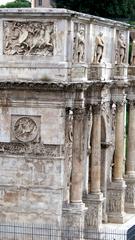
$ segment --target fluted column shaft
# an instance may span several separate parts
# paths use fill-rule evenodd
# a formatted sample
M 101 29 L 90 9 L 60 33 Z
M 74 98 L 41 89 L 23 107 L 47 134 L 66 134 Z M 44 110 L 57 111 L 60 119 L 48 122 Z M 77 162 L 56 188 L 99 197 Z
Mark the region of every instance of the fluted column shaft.
M 73 138 L 72 157 L 72 168 L 71 187 L 71 203 L 81 203 L 82 201 L 82 197 L 83 179 L 83 138 L 83 128 L 84 112 L 84 108 L 80 106 L 80 107 L 75 108 L 73 111 Z
M 134 162 L 135 154 L 135 102 L 131 101 L 133 102 L 130 102 L 129 107 L 129 113 L 128 130 L 128 147 L 127 158 L 126 169 L 126 173 L 128 176 L 132 176 L 134 175 L 135 177 L 135 160 Z
M 124 114 L 125 110 L 124 103 L 122 102 L 116 104 L 116 117 L 115 134 L 115 147 L 114 160 L 114 164 L 113 179 L 116 180 L 122 180 L 123 178 L 123 172 L 124 154 Z
M 100 183 L 101 161 L 101 112 L 100 105 L 95 105 L 97 106 L 93 106 L 93 119 L 92 132 L 92 136 L 91 153 L 91 193 L 96 193 L 100 192 Z

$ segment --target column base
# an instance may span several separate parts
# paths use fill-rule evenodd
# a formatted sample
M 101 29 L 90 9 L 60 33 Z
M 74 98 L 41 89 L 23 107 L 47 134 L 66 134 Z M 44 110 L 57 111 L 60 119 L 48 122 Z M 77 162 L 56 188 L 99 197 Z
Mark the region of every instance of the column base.
M 93 193 L 89 194 L 84 197 L 84 201 L 86 205 L 86 206 L 88 209 L 85 215 L 85 229 L 94 230 L 100 230 L 102 225 L 102 206 L 104 198 L 103 199 L 103 195 L 102 193 L 96 194 Z
M 127 187 L 125 193 L 125 211 L 128 213 L 135 213 L 135 176 L 131 175 L 133 176 L 125 176 L 125 179 Z
M 113 223 L 122 223 L 126 222 L 126 213 L 124 211 L 125 193 L 125 187 L 126 189 L 125 181 L 123 180 L 116 180 L 116 181 L 111 183 L 108 189 L 107 205 L 108 221 L 108 222 Z
M 87 209 L 84 203 L 71 203 L 65 207 L 63 207 L 62 218 L 62 229 L 65 230 L 62 234 L 62 239 L 67 240 L 70 238 L 75 239 L 82 240 L 84 239 L 83 235 L 84 225 L 84 219 L 85 213 Z

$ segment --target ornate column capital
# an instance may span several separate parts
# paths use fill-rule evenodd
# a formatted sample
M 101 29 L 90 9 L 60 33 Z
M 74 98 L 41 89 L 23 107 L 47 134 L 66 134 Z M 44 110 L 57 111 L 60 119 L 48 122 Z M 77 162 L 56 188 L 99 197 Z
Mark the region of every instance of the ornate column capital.
M 79 121 L 83 120 L 85 112 L 85 108 L 80 108 L 82 107 L 78 108 L 74 108 L 73 111 L 73 115 L 74 119 L 78 120 Z
M 128 99 L 128 104 L 130 108 L 131 109 L 135 109 L 135 99 Z
M 114 107 L 114 109 L 118 112 L 119 111 L 123 111 L 123 108 L 127 101 L 126 102 L 126 98 L 122 98 L 124 99 L 117 100 L 112 102 L 112 107 Z
M 93 104 L 92 106 L 93 114 L 100 114 L 101 112 L 101 103 L 96 103 L 98 104 Z

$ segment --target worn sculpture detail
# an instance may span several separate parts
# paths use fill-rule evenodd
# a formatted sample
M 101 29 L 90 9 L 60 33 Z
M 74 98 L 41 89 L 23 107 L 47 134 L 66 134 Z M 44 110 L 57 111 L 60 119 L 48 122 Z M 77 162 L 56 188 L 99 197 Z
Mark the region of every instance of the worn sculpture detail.
M 128 203 L 134 203 L 135 191 L 135 186 L 133 185 L 127 184 L 126 192 L 125 197 L 125 201 Z
M 36 124 L 33 119 L 26 117 L 23 117 L 19 118 L 16 122 L 14 126 L 14 131 L 15 137 L 19 140 L 23 142 L 27 142 L 31 141 L 35 139 L 38 133 L 38 128 Z
M 101 63 L 102 57 L 103 57 L 104 45 L 104 41 L 102 35 L 103 37 L 103 33 L 101 31 L 97 37 L 96 37 L 95 41 L 95 45 L 94 56 L 93 63 L 97 64 Z
M 26 143 L 19 142 L 15 143 L 16 142 L 8 143 L 4 143 L 0 142 L 0 154 L 7 154 L 22 155 L 22 156 L 27 154 L 30 155 L 34 155 L 47 157 L 56 158 L 54 157 L 59 157 L 63 156 L 64 152 L 63 151 L 63 147 L 59 145 L 46 145 L 39 143 L 32 143 L 34 142 Z
M 85 52 L 85 29 L 84 25 L 81 25 L 75 24 L 75 30 L 74 45 L 74 54 L 73 52 L 74 57 L 74 61 L 78 63 L 83 62 L 84 62 Z
M 118 61 L 116 61 L 120 64 L 123 64 L 125 62 L 126 52 L 126 45 L 124 37 L 122 33 L 120 33 L 118 40 Z
M 131 65 L 135 65 L 135 38 L 132 43 L 132 46 L 131 57 L 130 61 Z
M 120 192 L 117 193 L 111 192 L 110 193 L 108 201 L 109 205 L 108 203 L 108 212 L 120 212 L 121 210 L 121 203 L 123 199 L 120 198 L 122 198 Z
M 4 54 L 11 55 L 36 55 L 51 56 L 53 55 L 54 45 L 54 24 L 52 23 L 29 22 L 19 22 L 7 21 L 9 22 L 4 22 Z
M 98 217 L 97 219 L 98 214 L 98 210 L 97 206 L 91 206 L 86 214 L 86 223 L 87 227 L 93 226 L 92 227 L 99 225 L 98 224 Z

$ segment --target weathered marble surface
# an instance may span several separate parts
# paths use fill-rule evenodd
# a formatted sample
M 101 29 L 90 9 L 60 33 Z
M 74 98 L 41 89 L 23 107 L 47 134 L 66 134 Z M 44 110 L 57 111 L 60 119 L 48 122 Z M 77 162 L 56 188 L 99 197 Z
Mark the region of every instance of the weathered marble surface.
M 113 180 L 113 162 L 115 130 L 115 100 L 119 100 L 125 93 L 125 83 L 127 79 L 129 34 L 127 24 L 62 9 L 50 9 L 0 9 L 0 177 L 0 192 L 1 220 L 60 224 L 63 219 L 68 226 L 83 228 L 85 211 L 87 211 L 86 218 L 87 226 L 94 229 L 99 227 L 107 216 L 107 209 L 108 186 Z M 109 196 L 115 196 L 114 202 L 109 204 L 112 219 L 124 212 L 124 188 L 120 185 L 117 190 L 121 195 L 121 200 L 115 192 L 115 187 L 110 189 Z M 121 32 L 125 43 L 124 58 L 118 63 L 118 42 Z M 86 194 L 94 192 L 94 198 L 87 198 L 88 212 L 82 201 L 83 190 Z M 95 41 L 102 31 L 103 52 Z M 67 121 L 67 112 L 72 114 L 72 121 Z M 100 60 L 93 61 L 95 54 L 100 54 Z M 100 109 L 93 116 L 95 104 Z M 112 206 L 116 205 L 117 198 L 121 201 L 113 211 Z M 91 132 L 94 121 L 95 123 L 93 140 Z M 93 110 L 91 117 L 88 116 L 89 108 Z M 85 126 L 86 115 L 89 123 Z M 91 166 L 91 153 L 94 154 Z M 104 200 L 104 212 L 101 204 Z M 89 137 L 85 136 L 88 131 Z

